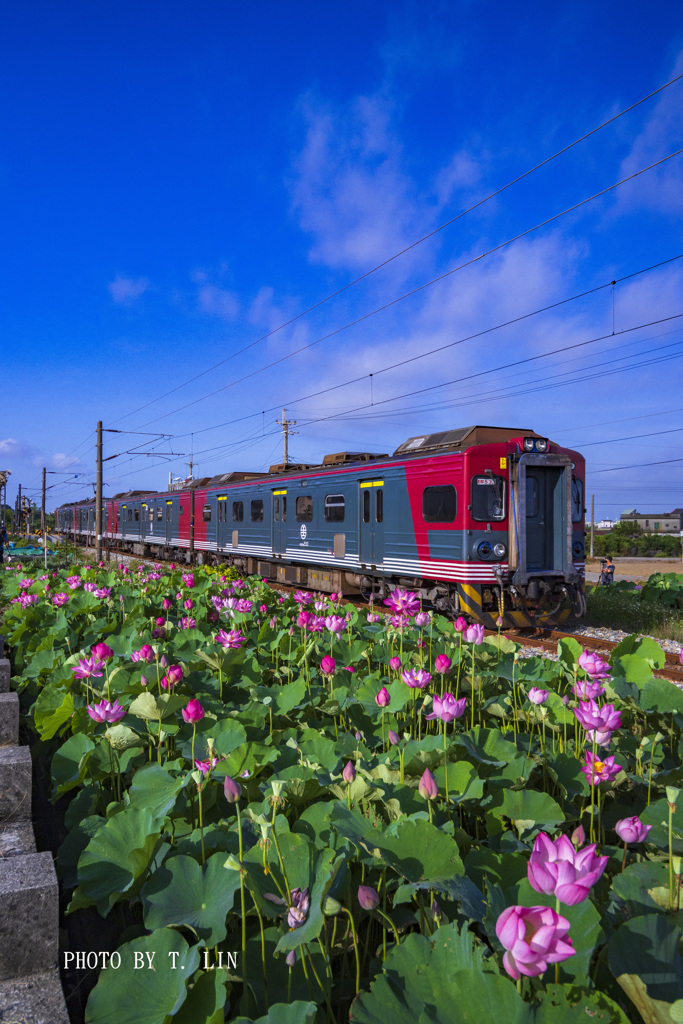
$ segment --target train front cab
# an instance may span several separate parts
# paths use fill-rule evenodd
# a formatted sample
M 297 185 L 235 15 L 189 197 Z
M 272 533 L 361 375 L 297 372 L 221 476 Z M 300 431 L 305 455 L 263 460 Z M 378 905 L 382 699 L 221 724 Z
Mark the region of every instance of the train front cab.
M 575 566 L 574 536 L 573 463 L 570 455 L 557 452 L 547 453 L 526 452 L 510 458 L 509 559 L 507 594 L 511 606 L 505 617 L 518 626 L 558 624 L 585 614 L 585 601 L 581 576 Z

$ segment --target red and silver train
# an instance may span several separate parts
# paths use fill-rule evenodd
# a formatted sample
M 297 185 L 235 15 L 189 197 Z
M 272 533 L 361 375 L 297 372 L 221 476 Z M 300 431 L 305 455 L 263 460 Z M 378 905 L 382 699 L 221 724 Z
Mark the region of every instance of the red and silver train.
M 500 616 L 505 627 L 546 626 L 580 618 L 585 612 L 584 581 L 585 557 L 584 459 L 579 453 L 561 447 L 533 431 L 499 427 L 475 426 L 409 438 L 392 455 L 348 452 L 326 456 L 320 465 L 273 465 L 268 473 L 233 473 L 188 482 L 171 492 L 132 491 L 103 501 L 104 543 L 140 557 L 163 557 L 190 562 L 230 563 L 242 572 L 317 590 L 382 598 L 398 586 L 417 591 L 436 609 L 493 627 Z M 56 511 L 59 531 L 78 544 L 95 539 L 95 504 L 92 500 L 64 505 Z

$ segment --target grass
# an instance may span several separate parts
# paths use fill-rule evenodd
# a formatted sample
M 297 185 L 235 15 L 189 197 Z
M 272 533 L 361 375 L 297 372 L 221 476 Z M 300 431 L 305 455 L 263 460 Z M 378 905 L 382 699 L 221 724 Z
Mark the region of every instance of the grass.
M 641 604 L 639 591 L 631 589 L 621 589 L 617 583 L 608 587 L 588 586 L 586 590 L 587 604 L 586 625 L 594 627 L 602 627 L 655 636 L 659 638 L 683 642 L 683 618 L 680 612 L 674 609 L 666 608 L 651 602 Z

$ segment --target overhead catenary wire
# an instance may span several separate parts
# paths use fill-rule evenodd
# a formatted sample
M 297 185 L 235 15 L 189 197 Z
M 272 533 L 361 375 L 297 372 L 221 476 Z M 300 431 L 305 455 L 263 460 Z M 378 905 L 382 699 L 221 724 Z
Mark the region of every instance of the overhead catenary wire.
M 242 354 L 281 331 L 361 282 L 491 200 L 497 197 L 519 182 L 531 175 L 595 134 L 682 79 L 682 74 L 673 78 L 617 113 L 516 177 L 410 244 L 389 257 L 340 288 L 329 294 L 295 316 L 198 374 L 119 418 L 118 422 L 166 398 Z

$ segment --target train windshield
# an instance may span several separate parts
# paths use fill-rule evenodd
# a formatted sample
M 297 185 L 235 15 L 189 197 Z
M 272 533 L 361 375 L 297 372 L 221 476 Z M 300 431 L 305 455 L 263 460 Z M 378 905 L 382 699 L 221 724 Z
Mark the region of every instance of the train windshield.
M 506 483 L 505 478 L 492 474 L 474 476 L 472 480 L 471 499 L 471 508 L 473 519 L 485 522 L 504 519 L 506 514 L 505 505 L 505 493 Z

